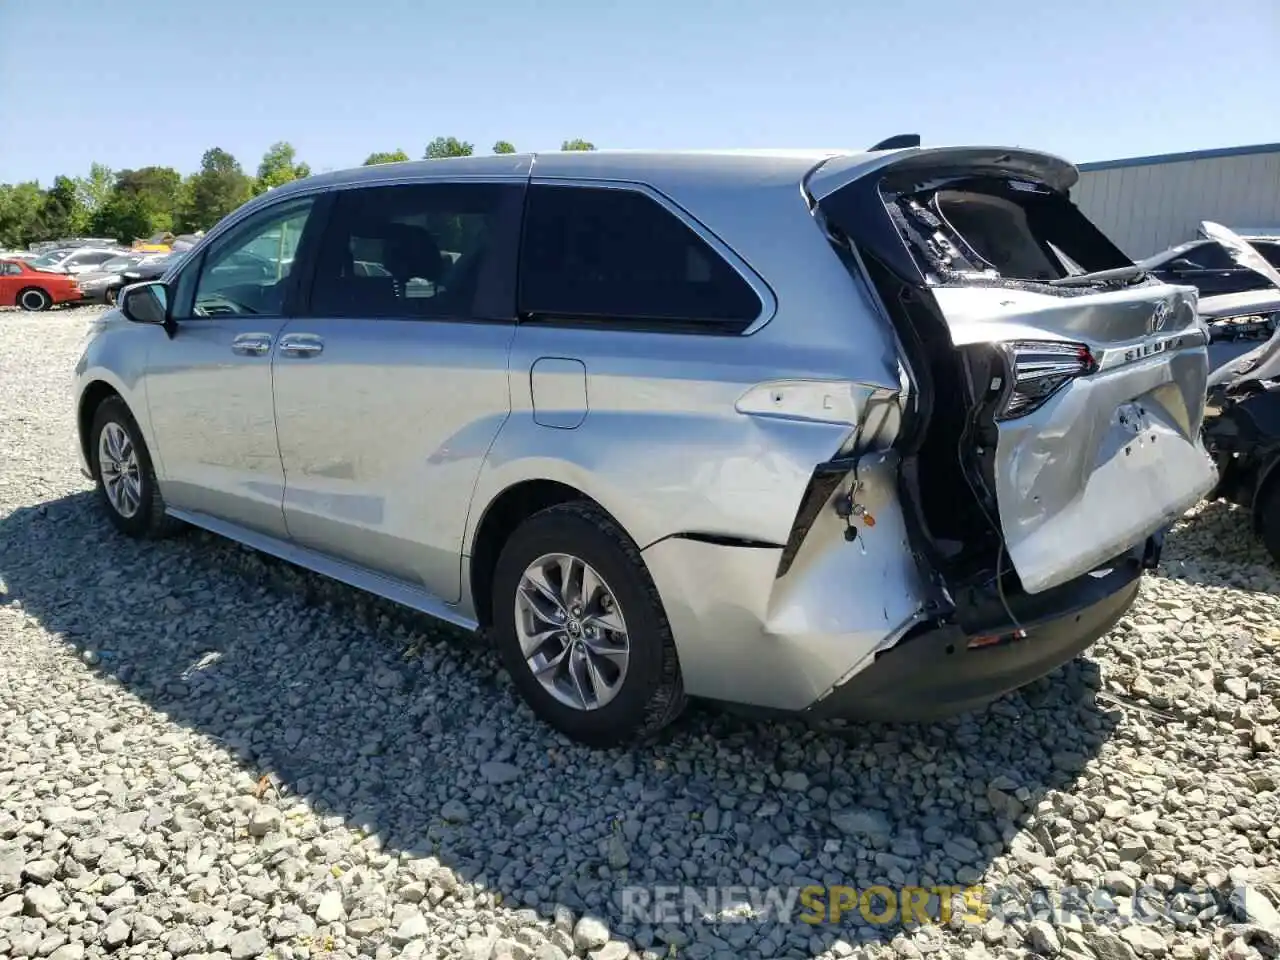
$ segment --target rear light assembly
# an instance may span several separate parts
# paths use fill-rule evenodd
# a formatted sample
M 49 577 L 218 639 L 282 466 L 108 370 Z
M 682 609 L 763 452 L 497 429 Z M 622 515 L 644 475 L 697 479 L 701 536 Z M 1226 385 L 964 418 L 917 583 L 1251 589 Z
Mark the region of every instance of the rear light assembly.
M 1059 341 L 1018 341 L 1002 345 L 1010 381 L 1006 386 L 1003 376 L 994 378 L 991 384 L 992 391 L 1004 391 L 1004 399 L 995 417 L 996 421 L 1008 421 L 1027 415 L 1039 408 L 1072 380 L 1096 372 L 1098 365 L 1088 346 L 1082 343 Z

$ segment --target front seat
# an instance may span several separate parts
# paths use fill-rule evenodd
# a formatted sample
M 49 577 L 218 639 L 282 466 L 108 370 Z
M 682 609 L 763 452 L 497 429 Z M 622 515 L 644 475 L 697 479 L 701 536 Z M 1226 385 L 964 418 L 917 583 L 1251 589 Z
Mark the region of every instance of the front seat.
M 384 248 L 383 264 L 391 272 L 397 283 L 399 296 L 403 299 L 419 299 L 409 297 L 407 288 L 410 281 L 415 279 L 429 281 L 434 287 L 438 285 L 445 273 L 446 262 L 433 235 L 425 228 L 404 224 L 389 224 L 383 232 Z

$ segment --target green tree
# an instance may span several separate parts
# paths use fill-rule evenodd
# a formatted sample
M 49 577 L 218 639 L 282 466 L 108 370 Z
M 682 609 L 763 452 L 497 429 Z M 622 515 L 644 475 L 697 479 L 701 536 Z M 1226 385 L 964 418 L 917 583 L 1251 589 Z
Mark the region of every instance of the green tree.
M 513 144 L 504 140 L 498 140 L 493 146 L 491 151 L 495 154 L 513 154 L 517 152 Z
M 473 152 L 473 144 L 461 141 L 452 137 L 438 137 L 428 144 L 424 154 L 424 159 L 434 159 L 470 156 Z
M 296 161 L 296 150 L 289 142 L 280 141 L 269 147 L 258 167 L 256 180 L 252 191 L 256 195 L 294 180 L 310 176 L 311 172 L 309 166 L 305 163 Z
M 77 186 L 71 178 L 59 175 L 43 197 L 39 213 L 40 231 L 43 235 L 42 239 L 52 240 L 76 235 L 87 226 L 87 213 L 79 200 Z
M 108 201 L 115 184 L 116 178 L 112 170 L 103 164 L 92 163 L 88 177 L 80 177 L 75 180 L 79 202 L 83 206 L 90 221 L 95 213 Z
M 596 151 L 595 145 L 588 141 L 581 139 L 573 139 L 571 140 L 566 140 L 562 142 L 561 151 Z
M 90 220 L 90 228 L 96 235 L 111 236 L 125 243 L 174 229 L 180 205 L 182 177 L 173 167 L 151 167 L 122 171 L 115 177 L 115 184 L 106 199 L 93 213 Z
M 225 216 L 246 202 L 252 195 L 253 180 L 247 176 L 234 156 L 217 146 L 206 151 L 202 157 L 200 172 L 193 177 L 187 204 L 179 216 L 178 228 L 182 230 L 208 230 Z
M 40 210 L 43 202 L 43 195 L 36 181 L 14 184 L 0 184 L 0 246 L 10 248 L 21 248 L 38 239 Z
M 373 165 L 387 163 L 402 162 L 410 160 L 409 155 L 401 149 L 397 149 L 389 152 L 376 152 L 369 155 L 365 160 L 363 165 Z

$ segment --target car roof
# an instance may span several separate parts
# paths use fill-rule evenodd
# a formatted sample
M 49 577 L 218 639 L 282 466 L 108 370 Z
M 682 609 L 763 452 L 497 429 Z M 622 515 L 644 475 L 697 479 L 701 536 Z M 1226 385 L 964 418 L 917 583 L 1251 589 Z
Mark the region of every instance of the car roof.
M 462 178 L 527 177 L 532 172 L 537 177 L 626 180 L 650 182 L 691 175 L 710 178 L 754 180 L 775 178 L 797 180 L 825 159 L 859 153 L 855 151 L 825 150 L 657 151 L 608 150 L 604 151 L 561 151 L 417 160 L 363 166 L 318 174 L 283 185 L 269 192 L 272 197 L 309 189 L 383 182 Z

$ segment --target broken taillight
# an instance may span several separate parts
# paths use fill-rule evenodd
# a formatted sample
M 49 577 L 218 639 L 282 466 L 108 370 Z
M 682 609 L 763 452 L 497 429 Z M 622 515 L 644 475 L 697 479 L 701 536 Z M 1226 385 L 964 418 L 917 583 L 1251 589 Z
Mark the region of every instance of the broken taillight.
M 1007 366 L 1011 373 L 1012 383 L 996 419 L 1003 421 L 1025 416 L 1041 406 L 1072 379 L 1095 372 L 1098 364 L 1086 345 L 1074 342 L 1052 341 L 1018 341 L 1003 345 Z M 993 390 L 1003 389 L 1004 385 L 997 377 L 991 384 Z

